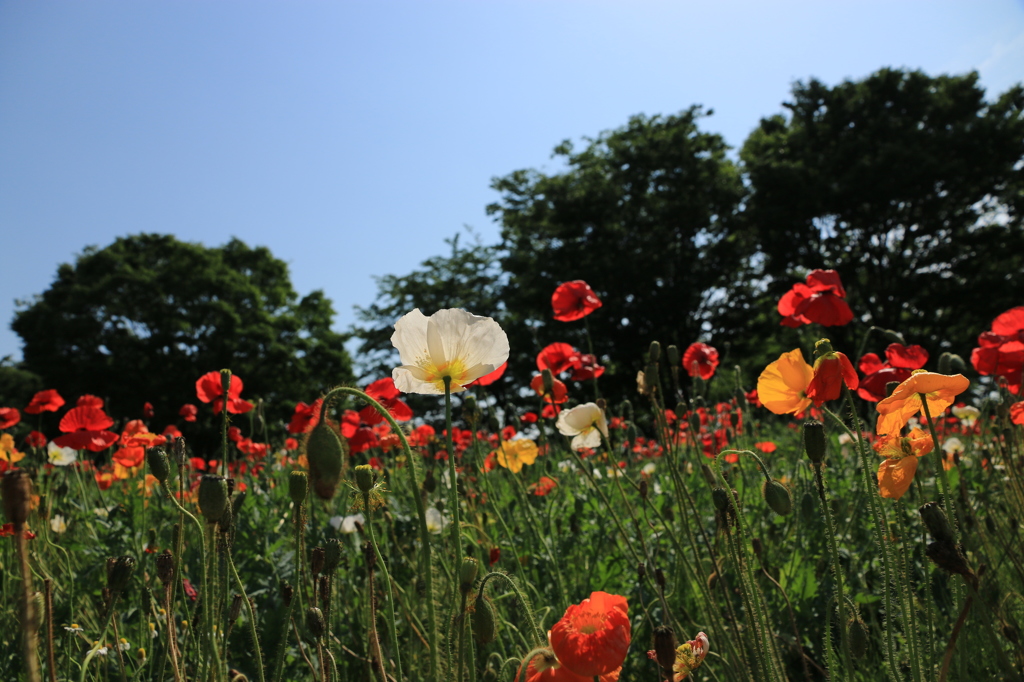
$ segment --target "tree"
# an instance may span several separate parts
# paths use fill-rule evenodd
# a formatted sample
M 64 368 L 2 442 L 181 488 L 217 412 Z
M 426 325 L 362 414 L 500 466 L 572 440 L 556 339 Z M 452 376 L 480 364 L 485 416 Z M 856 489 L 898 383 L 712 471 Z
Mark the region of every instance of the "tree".
M 765 118 L 743 145 L 741 156 L 752 189 L 743 218 L 764 255 L 763 270 L 768 282 L 768 305 L 808 270 L 819 266 L 839 270 L 855 314 L 863 317 L 848 329 L 828 331 L 844 338 L 846 349 L 853 348 L 853 335 L 870 324 L 906 332 L 908 341 L 925 344 L 935 357 L 946 347 L 963 354 L 996 314 L 1024 301 L 1024 228 L 1021 223 L 1024 147 L 1024 89 L 1017 85 L 989 103 L 976 75 L 930 77 L 922 73 L 883 69 L 863 80 L 844 82 L 831 88 L 815 80 L 794 85 L 792 101 L 784 105 L 790 115 Z
M 73 264 L 62 264 L 51 287 L 32 302 L 22 302 L 11 327 L 24 341 L 24 367 L 71 400 L 87 392 L 106 398 L 114 414 L 139 417 L 145 401 L 154 404 L 159 425 L 175 421 L 181 404 L 196 402 L 195 380 L 208 371 L 230 368 L 245 381 L 245 398 L 267 400 L 267 417 L 284 420 L 297 400 L 311 400 L 329 386 L 352 378 L 350 358 L 342 345 L 344 338 L 330 329 L 334 313 L 329 300 L 318 289 L 300 299 L 291 286 L 287 266 L 264 247 L 251 248 L 237 238 L 215 249 L 180 241 L 169 235 L 143 234 L 120 238 L 103 249 L 87 247 Z
M 585 350 L 584 324 L 552 322 L 551 296 L 558 283 L 576 279 L 588 281 L 605 305 L 586 319 L 596 352 L 612 364 L 602 383 L 632 391 L 635 374 L 652 339 L 683 347 L 712 329 L 722 292 L 730 289 L 750 248 L 743 233 L 732 230 L 733 219 L 744 193 L 739 170 L 726 156 L 727 146 L 719 135 L 703 132 L 696 125 L 705 114 L 699 106 L 672 116 L 633 116 L 627 125 L 589 140 L 581 152 L 566 140 L 553 151 L 565 164 L 565 171 L 551 175 L 524 169 L 494 180 L 492 185 L 502 196 L 487 209 L 502 224 L 502 267 L 510 277 L 502 293 L 516 363 L 509 366 L 529 374 L 536 351 L 551 341 L 567 341 Z

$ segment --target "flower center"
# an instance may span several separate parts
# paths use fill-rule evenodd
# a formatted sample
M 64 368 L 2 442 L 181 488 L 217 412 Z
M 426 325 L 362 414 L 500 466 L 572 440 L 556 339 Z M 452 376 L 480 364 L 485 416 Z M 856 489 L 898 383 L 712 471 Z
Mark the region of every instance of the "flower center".
M 605 625 L 605 618 L 603 614 L 588 612 L 577 615 L 574 621 L 574 625 L 579 633 L 588 635 L 604 629 Z

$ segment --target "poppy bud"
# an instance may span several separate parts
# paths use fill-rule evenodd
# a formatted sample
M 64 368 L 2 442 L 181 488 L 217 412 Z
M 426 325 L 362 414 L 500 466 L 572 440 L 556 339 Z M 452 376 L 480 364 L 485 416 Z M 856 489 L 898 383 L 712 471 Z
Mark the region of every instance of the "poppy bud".
M 829 353 L 835 352 L 829 339 L 823 338 L 817 341 L 815 345 L 814 357 L 818 358 Z
M 638 433 L 636 428 L 634 424 L 630 423 L 627 428 L 626 439 L 629 443 L 634 443 L 638 437 Z
M 955 535 L 946 515 L 941 506 L 936 502 L 928 502 L 919 508 L 919 512 L 923 521 L 929 532 L 936 541 L 952 543 L 955 543 Z
M 313 547 L 310 553 L 310 569 L 314 578 L 322 572 L 326 561 L 326 555 L 324 547 Z
M 200 481 L 198 492 L 198 498 L 200 510 L 210 524 L 215 523 L 223 517 L 227 509 L 228 501 L 227 483 L 224 477 L 213 475 L 203 475 Z
M 940 374 L 948 375 L 952 374 L 952 358 L 953 354 L 949 352 L 943 352 L 939 357 L 937 365 L 937 372 Z
M 358 489 L 364 493 L 369 493 L 372 489 L 374 485 L 375 474 L 372 467 L 368 465 L 360 465 L 355 468 L 355 479 Z
M 321 420 L 312 430 L 307 438 L 306 449 L 310 476 L 314 492 L 322 499 L 328 500 L 333 498 L 341 477 L 341 473 L 346 454 L 346 447 L 334 430 Z
M 730 502 L 728 492 L 723 488 L 717 487 L 712 490 L 712 498 L 715 508 L 720 512 L 724 512 L 729 508 Z
M 231 623 L 238 620 L 241 610 L 242 600 L 243 598 L 241 594 L 234 594 L 229 608 L 228 619 Z
M 324 561 L 323 572 L 328 575 L 333 574 L 340 563 L 342 556 L 341 542 L 336 538 L 333 538 L 327 541 L 324 553 Z
M 230 369 L 221 369 L 220 371 L 222 383 L 223 395 L 227 397 L 230 393 L 232 373 Z
M 309 607 L 306 612 L 306 624 L 307 628 L 314 638 L 319 639 L 323 636 L 326 631 L 326 625 L 323 613 L 318 607 Z
M 869 634 L 866 626 L 860 618 L 855 618 L 850 621 L 848 629 L 848 641 L 850 646 L 851 652 L 855 658 L 861 658 L 866 654 L 869 642 Z
M 639 562 L 637 566 L 637 571 L 638 581 L 641 583 L 646 576 L 646 564 L 643 562 Z
M 497 433 L 500 429 L 500 424 L 498 419 L 496 415 L 490 414 L 488 418 L 488 429 L 493 433 Z
M 966 364 L 963 358 L 957 354 L 951 354 L 950 363 L 950 369 L 949 374 L 960 374 L 965 372 L 967 368 Z
M 660 359 L 661 353 L 661 344 L 656 340 L 651 342 L 648 355 L 650 363 L 658 363 Z
M 165 484 L 170 474 L 170 466 L 166 452 L 160 447 L 148 449 L 146 455 L 146 459 L 151 473 L 161 484 Z
M 762 494 L 769 507 L 774 512 L 780 516 L 787 516 L 792 510 L 792 500 L 788 488 L 777 480 L 773 479 L 766 479 L 762 487 Z
M 284 581 L 281 581 L 280 586 L 280 591 L 285 607 L 289 607 L 294 596 L 294 588 L 288 583 Z
M 666 586 L 666 579 L 663 570 L 660 568 L 656 568 L 654 574 L 656 584 L 663 590 Z
M 627 399 L 622 401 L 621 406 L 622 413 L 626 416 L 627 420 L 631 422 L 634 420 L 634 416 L 633 407 L 631 401 Z
M 4 474 L 2 480 L 2 492 L 4 512 L 8 521 L 13 524 L 15 530 L 20 531 L 28 517 L 30 509 L 31 491 L 31 480 L 28 473 L 21 469 L 13 469 Z
M 809 421 L 804 423 L 802 428 L 803 434 L 803 439 L 805 451 L 809 459 L 816 464 L 821 462 L 825 456 L 826 444 L 823 423 L 816 421 Z
M 667 362 L 670 367 L 676 367 L 681 365 L 681 355 L 677 346 L 673 344 L 668 346 L 666 349 L 666 356 Z
M 493 666 L 489 664 L 482 674 L 481 678 L 481 682 L 498 682 L 499 678 L 498 673 Z
M 291 471 L 289 478 L 289 495 L 292 501 L 297 505 L 302 505 L 306 497 L 308 486 L 308 478 L 306 472 L 300 471 Z
M 108 559 L 107 566 L 107 586 L 113 595 L 118 595 L 126 589 L 132 577 L 136 564 L 135 559 L 129 556 L 121 556 L 116 558 Z
M 478 560 L 472 557 L 465 557 L 460 568 L 460 589 L 464 594 L 469 592 L 472 588 L 476 580 L 479 569 L 479 564 Z
M 670 626 L 661 625 L 654 629 L 654 650 L 658 664 L 666 671 L 672 671 L 676 656 L 676 649 L 678 645 L 674 632 Z
M 494 641 L 496 637 L 497 624 L 493 606 L 486 597 L 481 597 L 476 600 L 472 620 L 473 636 L 478 645 L 485 645 Z
M 170 550 L 166 549 L 156 557 L 156 569 L 158 578 L 162 585 L 166 586 L 173 581 L 175 573 L 175 565 L 174 558 Z
M 657 384 L 659 377 L 658 364 L 653 362 L 648 362 L 644 371 L 644 378 L 648 391 L 652 391 Z
M 437 484 L 436 480 L 434 476 L 433 470 L 427 470 L 422 486 L 424 491 L 428 493 L 433 493 L 436 489 Z

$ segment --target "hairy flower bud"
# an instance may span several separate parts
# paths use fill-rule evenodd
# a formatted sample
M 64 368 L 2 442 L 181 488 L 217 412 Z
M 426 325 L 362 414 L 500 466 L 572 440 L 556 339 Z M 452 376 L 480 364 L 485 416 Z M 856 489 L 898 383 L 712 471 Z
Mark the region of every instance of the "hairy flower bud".
M 717 487 L 712 490 L 712 498 L 715 508 L 720 512 L 724 512 L 730 507 L 729 493 L 723 488 Z
M 305 471 L 291 471 L 289 477 L 289 495 L 292 501 L 297 505 L 302 505 L 307 495 L 308 487 L 308 477 Z
M 848 631 L 848 640 L 852 655 L 858 659 L 864 656 L 867 652 L 869 641 L 869 634 L 866 626 L 862 620 L 858 617 L 850 620 Z
M 170 550 L 166 549 L 156 557 L 156 569 L 158 578 L 162 585 L 166 586 L 173 581 L 175 573 L 175 560 Z
M 672 671 L 676 656 L 676 649 L 678 645 L 673 629 L 668 626 L 662 625 L 654 628 L 654 649 L 657 661 L 664 671 L 668 672 Z
M 939 503 L 935 502 L 929 502 L 918 508 L 923 522 L 934 539 L 938 541 L 953 543 L 955 542 L 955 534 L 944 511 Z
M 434 476 L 433 470 L 427 470 L 422 486 L 424 491 L 428 493 L 432 493 L 436 490 L 437 484 L 436 480 Z
M 322 499 L 328 500 L 333 498 L 338 484 L 341 478 L 341 474 L 346 455 L 346 446 L 335 431 L 321 420 L 311 431 L 306 441 L 306 451 L 311 482 L 316 495 Z
M 231 623 L 235 622 L 240 617 L 243 596 L 240 594 L 234 594 L 229 608 L 228 619 Z
M 316 607 L 311 607 L 307 609 L 305 618 L 307 628 L 312 635 L 317 639 L 321 638 L 326 631 L 326 623 L 322 611 Z
M 670 367 L 677 367 L 681 365 L 681 354 L 677 346 L 673 344 L 668 346 L 666 349 L 666 358 L 667 362 Z
M 310 570 L 314 578 L 322 572 L 324 568 L 326 560 L 326 552 L 324 548 L 318 546 L 310 549 Z
M 482 596 L 476 600 L 472 617 L 472 626 L 474 638 L 478 645 L 482 646 L 490 643 L 494 641 L 496 637 L 497 627 L 497 620 L 494 611 L 494 607 L 487 598 Z
M 170 474 L 170 464 L 165 450 L 161 447 L 149 448 L 145 456 L 151 473 L 161 484 L 165 484 Z
M 213 475 L 204 475 L 200 480 L 198 492 L 198 499 L 200 510 L 209 523 L 216 523 L 223 517 L 227 509 L 229 500 L 228 495 L 227 483 L 224 477 Z
M 372 489 L 374 485 L 375 474 L 372 467 L 368 465 L 360 465 L 355 468 L 355 481 L 358 488 L 362 493 L 369 493 Z
M 780 516 L 787 516 L 792 510 L 792 500 L 788 489 L 785 485 L 774 479 L 767 479 L 762 486 L 762 495 L 771 510 Z
M 478 574 L 479 568 L 479 562 L 474 557 L 465 557 L 460 568 L 460 589 L 464 594 L 471 590 Z
M 826 450 L 826 443 L 824 430 L 824 426 L 821 422 L 815 421 L 808 421 L 803 424 L 802 430 L 804 446 L 805 451 L 809 459 L 816 464 L 822 462 L 824 458 Z
M 288 583 L 284 581 L 281 581 L 280 586 L 280 591 L 285 608 L 289 607 L 294 596 L 294 588 Z
M 661 353 L 661 344 L 656 340 L 650 343 L 648 355 L 650 363 L 658 363 L 660 359 Z

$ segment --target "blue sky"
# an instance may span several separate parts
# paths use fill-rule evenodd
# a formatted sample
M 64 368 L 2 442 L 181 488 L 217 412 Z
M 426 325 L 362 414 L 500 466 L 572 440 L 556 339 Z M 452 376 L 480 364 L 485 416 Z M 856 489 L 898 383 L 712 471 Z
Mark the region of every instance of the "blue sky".
M 176 0 L 147 2 L 6 0 L 0 4 L 0 231 L 4 245 L 0 276 L 0 355 L 20 355 L 20 340 L 9 329 L 15 302 L 46 290 L 60 263 L 69 262 L 87 245 L 107 245 L 118 236 L 147 231 L 218 246 L 234 236 L 268 248 L 291 265 L 293 284 L 301 294 L 321 287 L 334 302 L 340 331 L 353 323 L 352 306 L 369 304 L 376 293 L 373 275 L 407 273 L 425 258 L 444 251 L 443 240 L 469 224 L 487 241 L 497 240 L 497 228 L 485 214 L 491 178 L 525 167 L 550 168 L 553 145 L 620 126 L 633 114 L 673 113 L 699 102 L 715 111 L 702 125 L 738 146 L 761 117 L 779 112 L 793 82 L 815 77 L 829 83 L 864 76 L 883 66 L 919 68 L 933 75 L 978 70 L 991 96 L 1024 79 L 1024 2 L 1007 0 L 963 2 L 585 2 L 578 0 L 359 2 Z

